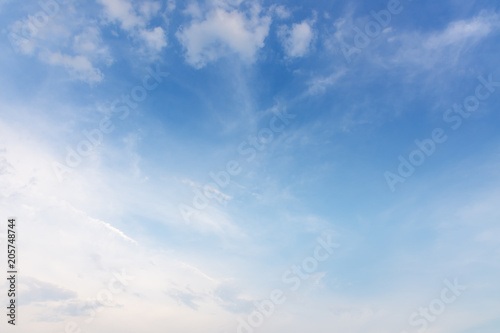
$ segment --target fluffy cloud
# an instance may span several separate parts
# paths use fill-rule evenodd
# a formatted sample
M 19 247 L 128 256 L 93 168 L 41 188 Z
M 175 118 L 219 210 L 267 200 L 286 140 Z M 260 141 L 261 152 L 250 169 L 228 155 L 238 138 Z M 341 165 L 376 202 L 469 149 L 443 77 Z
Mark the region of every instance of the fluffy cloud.
M 133 7 L 132 2 L 124 0 L 99 0 L 98 2 L 104 6 L 106 14 L 107 19 L 113 22 L 117 22 L 120 24 L 121 28 L 127 31 L 131 31 L 138 27 L 144 27 L 146 24 L 147 16 L 140 15 Z M 143 4 L 142 8 L 146 8 L 149 7 Z
M 150 21 L 159 14 L 162 7 L 161 3 L 154 1 L 147 1 L 138 3 L 122 0 L 99 0 L 98 2 L 104 7 L 105 11 L 106 19 L 110 22 L 116 23 L 134 39 L 142 44 L 142 52 L 153 56 L 159 53 L 163 48 L 167 46 L 167 38 L 166 33 L 161 26 L 150 27 Z M 173 10 L 175 4 L 170 1 L 167 5 L 167 11 Z
M 81 80 L 90 84 L 93 84 L 99 82 L 103 79 L 103 75 L 99 69 L 94 67 L 87 57 L 81 55 L 73 56 L 67 54 L 63 54 L 59 52 L 47 52 L 42 54 L 42 59 L 49 64 L 61 66 L 67 69 L 70 74 L 77 79 Z
M 104 45 L 102 39 L 100 30 L 96 27 L 86 27 L 81 34 L 75 36 L 74 39 L 73 49 L 77 54 L 84 55 L 91 58 L 104 63 L 109 66 L 113 63 L 113 59 L 107 46 Z
M 273 5 L 271 8 L 272 11 L 276 14 L 278 18 L 283 19 L 287 19 L 291 17 L 291 13 L 289 9 L 282 5 Z
M 167 41 L 165 33 L 162 27 L 157 27 L 151 30 L 144 29 L 140 31 L 140 35 L 143 40 L 149 49 L 155 52 L 160 52 L 162 48 L 163 48 L 167 45 Z
M 309 52 L 313 41 L 315 37 L 315 34 L 312 27 L 312 23 L 311 23 L 306 20 L 298 24 L 293 24 L 291 28 L 283 25 L 278 33 L 287 56 L 292 58 L 297 57 L 302 57 L 306 56 Z
M 74 13 L 74 8 L 69 4 L 57 8 L 53 17 L 41 10 L 34 15 L 27 14 L 27 19 L 21 19 L 14 22 L 9 28 L 8 36 L 14 50 L 22 54 L 36 57 L 41 61 L 47 64 L 64 67 L 73 79 L 81 80 L 90 84 L 94 84 L 101 81 L 104 77 L 99 67 L 111 66 L 113 59 L 107 46 L 103 42 L 100 29 L 94 26 L 94 22 L 85 25 Z M 35 25 L 27 22 L 33 22 L 35 16 L 41 18 Z
M 249 14 L 235 9 L 229 10 L 222 8 L 216 8 L 209 11 L 204 20 L 194 18 L 189 26 L 181 29 L 175 34 L 186 50 L 186 61 L 191 65 L 197 68 L 201 68 L 207 64 L 220 58 L 232 54 L 236 54 L 244 61 L 250 63 L 254 61 L 258 50 L 264 46 L 264 41 L 268 34 L 271 21 L 270 17 L 261 15 L 261 10 L 259 6 L 254 6 Z M 193 13 L 199 13 L 194 6 L 188 9 Z

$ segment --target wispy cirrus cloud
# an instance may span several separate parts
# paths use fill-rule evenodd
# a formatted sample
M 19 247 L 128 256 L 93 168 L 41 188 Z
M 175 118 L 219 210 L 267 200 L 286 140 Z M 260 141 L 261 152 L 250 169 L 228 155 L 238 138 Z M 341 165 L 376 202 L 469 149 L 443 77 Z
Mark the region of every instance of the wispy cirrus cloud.
M 437 65 L 456 66 L 460 59 L 464 54 L 478 43 L 489 36 L 493 33 L 497 32 L 500 27 L 498 14 L 494 13 L 481 12 L 479 15 L 467 19 L 457 20 L 449 23 L 443 30 L 424 33 L 404 33 L 389 38 L 389 43 L 396 45 L 396 54 L 391 60 L 392 63 L 398 65 L 413 65 L 428 69 L 433 68 Z

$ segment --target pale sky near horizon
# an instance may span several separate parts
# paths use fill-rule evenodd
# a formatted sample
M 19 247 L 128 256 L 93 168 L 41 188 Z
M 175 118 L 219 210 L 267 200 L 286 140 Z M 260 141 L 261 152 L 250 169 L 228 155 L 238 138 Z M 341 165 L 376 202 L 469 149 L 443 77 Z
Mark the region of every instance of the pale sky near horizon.
M 500 73 L 500 3 L 493 0 L 276 1 L 230 0 L 181 1 L 171 0 L 22 1 L 0 0 L 0 266 L 6 275 L 7 218 L 17 218 L 19 272 L 16 328 L 7 323 L 7 279 L 0 279 L 1 331 L 29 333 L 89 332 L 264 333 L 344 332 L 355 333 L 498 333 L 500 328 Z

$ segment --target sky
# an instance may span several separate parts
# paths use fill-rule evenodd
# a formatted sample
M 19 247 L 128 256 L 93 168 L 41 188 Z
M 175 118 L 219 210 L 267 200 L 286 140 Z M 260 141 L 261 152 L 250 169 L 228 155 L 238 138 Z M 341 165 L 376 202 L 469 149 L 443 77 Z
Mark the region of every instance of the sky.
M 0 260 L 7 275 L 7 220 L 16 217 L 18 270 L 15 327 L 7 322 L 8 280 L 1 278 L 2 332 L 65 333 L 69 332 L 290 333 L 316 332 L 387 333 L 497 333 L 500 328 L 500 205 L 500 4 L 493 0 L 276 1 L 254 0 L 147 1 L 103 0 L 80 2 L 70 0 L 0 1 Z

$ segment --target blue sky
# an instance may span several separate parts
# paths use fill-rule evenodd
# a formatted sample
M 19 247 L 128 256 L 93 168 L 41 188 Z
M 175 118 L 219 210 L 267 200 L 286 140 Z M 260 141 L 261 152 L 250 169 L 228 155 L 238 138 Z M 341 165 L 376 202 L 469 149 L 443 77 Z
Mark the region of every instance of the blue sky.
M 46 0 L 18 2 L 4 0 L 0 2 L 0 188 L 2 219 L 15 215 L 19 221 L 20 272 L 19 330 L 23 332 L 64 332 L 73 326 L 88 332 L 237 332 L 417 332 L 421 328 L 433 333 L 499 332 L 500 212 L 498 207 L 500 178 L 500 73 L 498 69 L 500 10 L 497 1 L 245 1 L 241 0 L 155 1 L 100 0 L 87 2 Z M 295 291 L 283 277 L 291 267 L 307 262 L 324 236 L 338 244 L 333 254 L 319 264 Z M 457 281 L 468 288 L 431 321 L 417 311 L 440 301 L 447 282 Z M 242 327 L 274 289 L 284 290 L 287 300 L 259 325 Z M 111 281 L 122 271 L 133 277 L 116 290 Z M 6 230 L 1 228 L 0 241 L 6 243 Z M 109 302 L 102 301 L 103 292 L 113 296 Z

